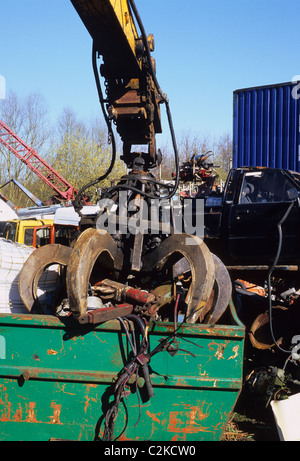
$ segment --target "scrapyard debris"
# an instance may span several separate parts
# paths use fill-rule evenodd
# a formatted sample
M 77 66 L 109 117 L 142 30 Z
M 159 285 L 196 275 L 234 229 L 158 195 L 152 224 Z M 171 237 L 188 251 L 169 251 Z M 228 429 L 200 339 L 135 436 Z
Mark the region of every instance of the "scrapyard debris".
M 300 347 L 299 322 L 300 292 L 292 285 L 297 283 L 297 276 L 290 275 L 286 277 L 273 277 L 271 285 L 262 286 L 243 280 L 236 280 L 234 294 L 238 315 L 245 325 L 248 338 L 245 348 L 247 376 L 245 382 L 249 390 L 260 395 L 267 405 L 274 399 L 279 400 L 284 399 L 295 392 L 299 392 L 300 378 Z
M 37 293 L 39 280 L 43 275 L 48 267 L 52 265 L 58 265 L 61 267 L 67 266 L 71 251 L 71 248 L 63 245 L 55 244 L 51 244 L 38 248 L 37 250 L 33 251 L 20 272 L 18 284 L 21 297 L 22 300 L 29 312 L 39 312 L 41 307 Z M 57 282 L 55 293 L 55 297 L 59 296 L 60 286 Z M 62 278 L 62 272 L 59 277 Z
M 187 323 L 203 322 L 213 324 L 218 321 L 228 306 L 231 296 L 231 282 L 227 271 L 221 260 L 211 253 L 201 239 L 191 235 L 195 245 L 185 246 L 185 235 L 173 235 L 163 241 L 157 249 L 143 256 L 141 271 L 128 273 L 123 254 L 111 235 L 105 231 L 89 228 L 81 234 L 72 248 L 59 245 L 47 245 L 35 250 L 22 268 L 19 279 L 19 291 L 25 306 L 30 313 L 36 300 L 36 287 L 43 270 L 51 264 L 58 264 L 61 268 L 61 279 L 56 292 L 53 296 L 53 314 L 70 312 L 80 323 L 99 323 L 132 313 L 153 319 L 165 321 L 178 321 L 178 316 Z
M 0 237 L 0 287 L 1 291 L 0 308 L 0 313 L 27 313 L 28 311 L 25 307 L 19 292 L 18 284 L 20 273 L 25 263 L 34 252 L 34 248 L 4 239 Z M 49 304 L 51 308 L 50 296 L 57 288 L 58 273 L 56 264 L 50 264 L 40 276 L 35 286 L 35 295 L 40 307 L 40 312 L 44 314 L 50 313 Z
M 214 192 L 219 191 L 216 185 L 216 181 L 219 175 L 216 170 L 217 166 L 207 160 L 211 157 L 212 153 L 211 150 L 205 154 L 194 155 L 180 166 L 180 178 L 181 182 L 180 187 L 181 191 L 180 194 L 181 198 L 193 197 L 198 198 L 203 198 L 210 195 Z
M 131 350 L 110 390 L 115 399 L 105 414 L 103 440 L 112 440 L 120 403 L 130 391 L 132 385 L 143 388 L 144 399 L 151 399 L 154 395 L 149 368 L 149 364 L 154 354 L 164 351 L 173 356 L 180 350 L 187 354 L 191 352 L 180 347 L 180 323 L 207 323 L 212 326 L 221 318 L 229 304 L 231 297 L 231 282 L 227 270 L 218 257 L 212 254 L 202 240 L 194 236 L 188 236 L 194 240 L 194 245 L 185 245 L 186 235 L 173 235 L 165 239 L 158 248 L 142 256 L 142 270 L 128 273 L 124 256 L 113 237 L 104 230 L 89 228 L 80 234 L 73 247 L 64 247 L 60 245 L 49 245 L 36 249 L 30 256 L 22 268 L 19 279 L 19 288 L 22 300 L 29 312 L 38 306 L 36 302 L 36 286 L 44 269 L 54 263 L 59 265 L 61 278 L 53 297 L 53 314 L 61 318 L 70 317 L 79 325 L 90 327 L 111 320 L 119 320 Z M 173 322 L 174 326 L 168 337 L 160 341 L 156 349 L 150 350 L 148 336 L 148 324 L 150 320 Z

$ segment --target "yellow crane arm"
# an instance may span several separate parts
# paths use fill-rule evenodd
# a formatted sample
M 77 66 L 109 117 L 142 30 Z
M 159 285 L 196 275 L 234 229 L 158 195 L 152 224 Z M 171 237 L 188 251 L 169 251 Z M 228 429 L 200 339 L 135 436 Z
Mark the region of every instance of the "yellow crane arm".
M 153 78 L 153 61 L 149 64 L 149 54 L 146 49 L 144 40 L 138 33 L 130 6 L 130 0 L 71 0 L 72 3 L 93 39 L 94 51 L 104 59 L 100 69 L 102 76 L 105 80 L 106 100 L 109 117 L 115 124 L 123 142 L 123 158 L 129 167 L 138 153 L 131 152 L 132 145 L 148 145 L 147 167 L 156 166 L 157 162 L 155 139 L 155 133 L 161 133 L 161 119 L 159 106 L 161 99 Z M 154 51 L 154 40 L 152 34 L 148 38 L 148 50 Z
M 106 67 L 109 67 L 109 71 L 114 73 L 116 77 L 120 76 L 136 74 L 137 76 L 140 69 L 136 52 L 136 44 L 139 38 L 135 24 L 127 0 L 71 0 L 73 5 L 87 29 L 95 43 L 96 49 L 103 57 Z

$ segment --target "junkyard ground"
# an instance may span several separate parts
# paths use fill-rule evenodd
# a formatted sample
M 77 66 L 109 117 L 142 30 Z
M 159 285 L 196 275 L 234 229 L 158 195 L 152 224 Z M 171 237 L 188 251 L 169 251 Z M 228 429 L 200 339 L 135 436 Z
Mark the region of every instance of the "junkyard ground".
M 279 441 L 279 437 L 274 418 L 270 405 L 266 406 L 265 402 L 252 395 L 242 393 L 229 422 L 228 422 L 227 427 L 222 439 L 224 441 L 260 441 Z

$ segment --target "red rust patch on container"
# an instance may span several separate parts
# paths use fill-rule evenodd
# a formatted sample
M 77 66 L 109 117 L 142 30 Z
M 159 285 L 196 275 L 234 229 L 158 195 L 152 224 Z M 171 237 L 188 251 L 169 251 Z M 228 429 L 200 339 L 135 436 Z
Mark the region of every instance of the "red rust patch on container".
M 34 422 L 34 423 L 38 422 L 36 418 L 35 410 L 36 404 L 35 402 L 29 402 L 29 404 L 28 413 L 26 418 L 26 422 Z
M 59 352 L 52 349 L 48 349 L 47 352 L 48 355 L 57 355 L 58 353 Z
M 217 357 L 217 360 L 224 359 L 224 352 L 226 348 L 229 343 L 229 341 L 225 341 L 225 343 L 219 343 L 212 341 L 208 346 L 210 351 L 213 351 L 215 344 L 217 347 L 217 349 L 214 355 Z
M 96 402 L 96 399 L 87 395 L 86 394 L 86 399 L 84 408 L 84 412 L 86 413 L 89 406 L 90 401 L 95 402 Z M 95 384 L 87 384 L 86 388 L 87 390 L 87 394 L 89 393 L 90 389 L 91 388 L 95 388 L 98 386 Z
M 179 411 L 170 412 L 169 417 L 168 431 L 176 433 L 198 433 L 206 429 L 199 425 L 199 421 L 203 420 L 207 417 L 199 407 L 191 407 L 188 413 L 178 412 Z
M 1 416 L 1 421 L 6 422 L 6 421 L 10 421 L 11 415 L 11 402 L 7 402 L 6 400 L 4 412 Z
M 22 420 L 22 409 L 20 404 L 19 403 L 19 407 L 16 411 L 15 415 L 13 419 L 16 422 L 21 422 Z
M 51 408 L 53 408 L 53 416 L 50 416 L 51 422 L 53 424 L 62 424 L 60 421 L 61 407 L 62 406 L 53 402 L 51 404 Z
M 153 414 L 151 413 L 147 410 L 146 409 L 146 414 L 154 421 L 160 423 L 161 423 L 161 422 L 156 415 L 157 414 Z M 161 414 L 162 413 L 158 413 L 159 417 Z

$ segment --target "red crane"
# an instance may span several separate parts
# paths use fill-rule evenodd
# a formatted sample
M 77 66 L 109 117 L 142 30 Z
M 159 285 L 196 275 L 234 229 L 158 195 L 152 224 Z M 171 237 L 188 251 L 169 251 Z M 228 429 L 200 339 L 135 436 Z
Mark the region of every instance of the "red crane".
M 53 168 L 42 158 L 37 153 L 32 147 L 30 147 L 17 135 L 0 120 L 0 143 L 3 145 L 18 158 L 38 176 L 46 184 L 54 190 L 60 199 L 65 200 L 73 200 L 78 191 L 67 181 Z

